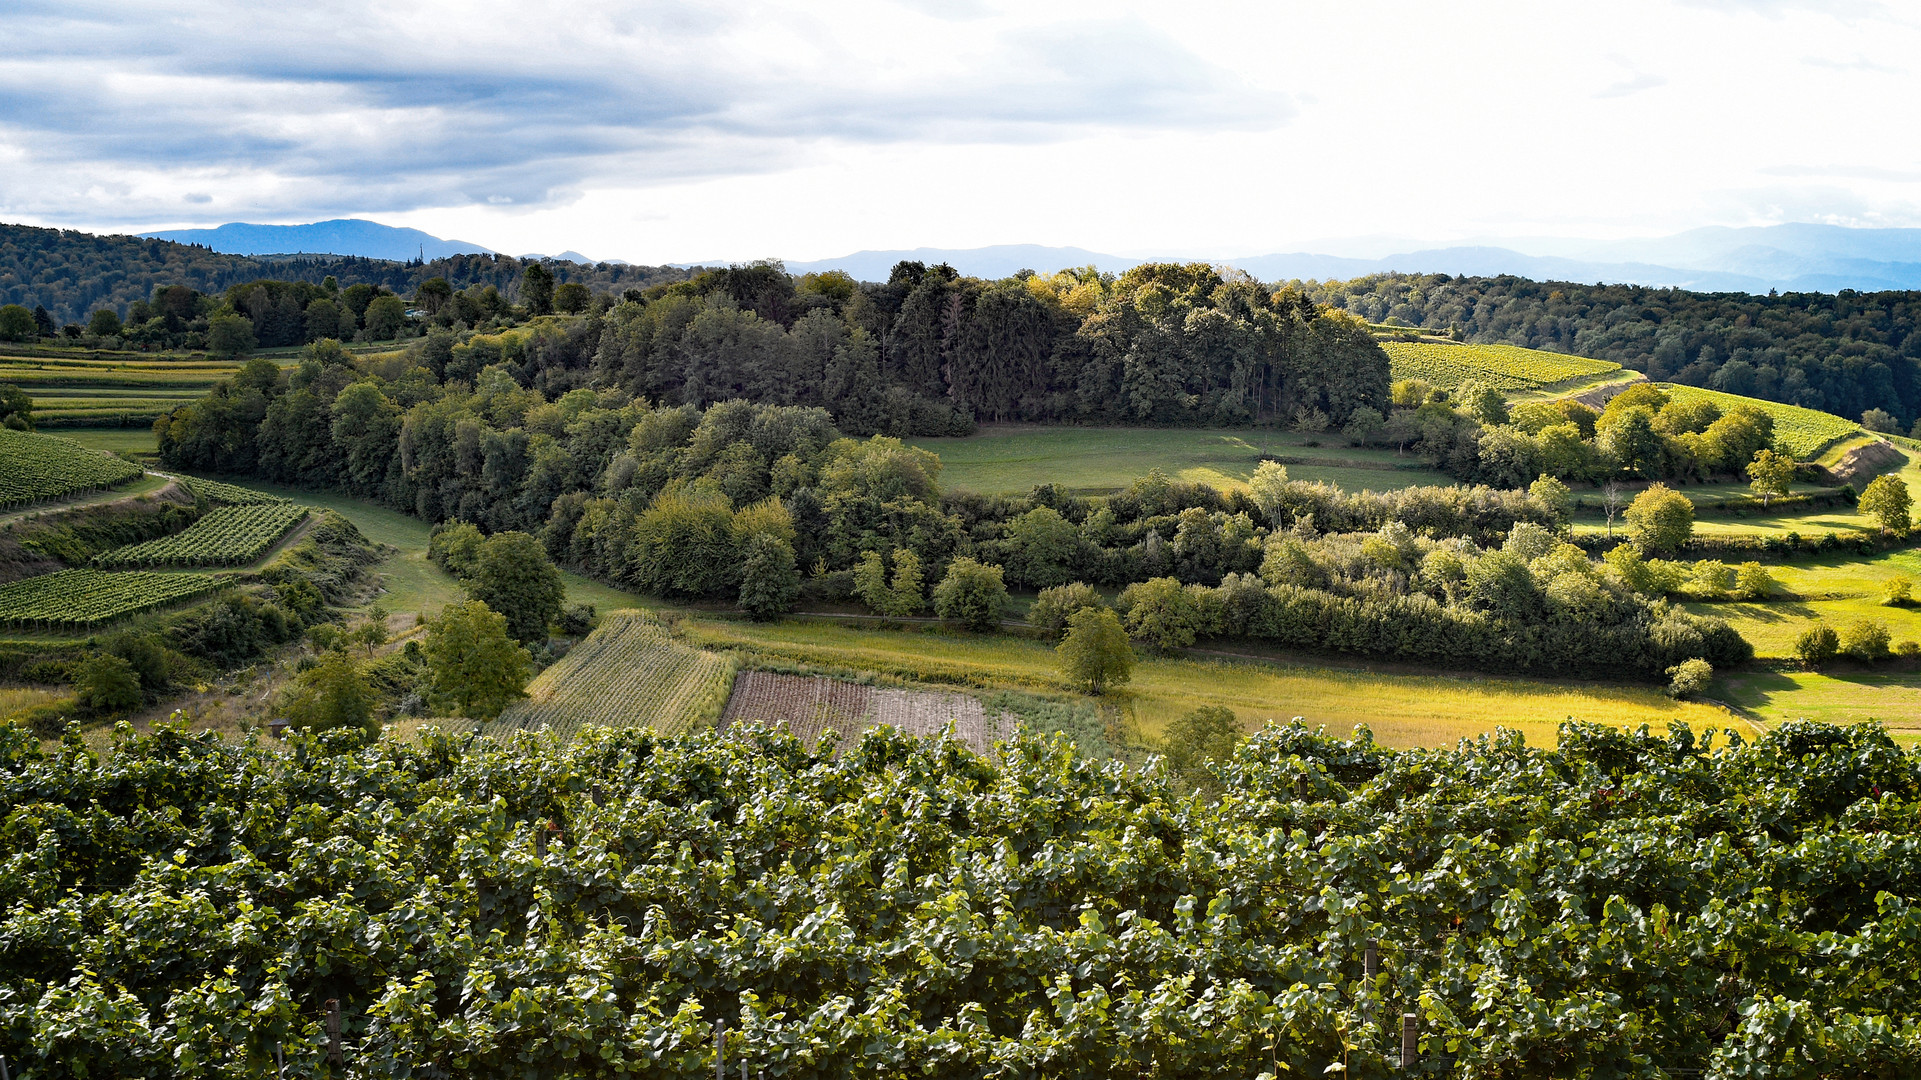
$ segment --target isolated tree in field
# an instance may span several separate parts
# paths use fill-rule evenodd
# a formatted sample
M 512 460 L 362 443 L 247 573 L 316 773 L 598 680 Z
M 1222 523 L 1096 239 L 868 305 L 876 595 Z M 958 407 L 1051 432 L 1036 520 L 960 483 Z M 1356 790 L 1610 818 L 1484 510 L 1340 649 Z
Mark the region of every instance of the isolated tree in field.
M 1713 666 L 1704 659 L 1694 658 L 1665 669 L 1671 680 L 1667 692 L 1669 696 L 1678 699 L 1690 699 L 1696 697 L 1707 689 L 1713 678 Z
M 23 306 L 16 304 L 0 305 L 0 340 L 16 342 L 25 342 L 33 340 L 38 336 L 37 328 L 31 311 Z
M 1629 506 L 1625 514 L 1629 536 L 1642 551 L 1650 555 L 1663 555 L 1678 551 L 1691 539 L 1694 523 L 1694 506 L 1688 498 L 1658 482 L 1640 493 Z
M 1883 604 L 1889 606 L 1907 606 L 1912 602 L 1913 590 L 1912 580 L 1904 574 L 1897 574 L 1885 581 L 1883 585 Z
M 934 591 L 935 610 L 944 619 L 960 622 L 973 629 L 982 631 L 991 630 L 997 626 L 1008 600 L 1001 567 L 983 564 L 970 557 L 963 556 L 952 561 L 946 574 Z
M 1217 786 L 1208 770 L 1209 766 L 1228 760 L 1244 736 L 1239 720 L 1231 709 L 1219 706 L 1208 706 L 1189 712 L 1169 723 L 1163 735 L 1162 752 L 1168 768 L 1191 784 L 1207 790 L 1215 790 Z
M 116 713 L 139 707 L 145 700 L 137 673 L 128 661 L 110 652 L 96 652 L 74 667 L 72 676 L 76 700 L 83 706 L 97 713 Z
M 768 620 L 790 611 L 801 590 L 802 578 L 797 566 L 792 545 L 780 537 L 766 533 L 756 533 L 743 542 L 741 569 L 742 582 L 738 601 L 740 608 L 757 620 Z
M 385 608 L 375 604 L 368 612 L 365 619 L 352 631 L 351 637 L 354 642 L 364 647 L 370 659 L 375 649 L 387 642 L 390 636 L 387 625 L 389 613 Z
M 1131 585 L 1120 595 L 1120 604 L 1126 611 L 1125 626 L 1134 638 L 1147 642 L 1158 652 L 1165 653 L 1194 644 L 1198 631 L 1198 616 L 1192 596 L 1173 577 L 1161 577 Z
M 1841 650 L 1865 662 L 1872 662 L 1884 658 L 1889 654 L 1891 635 L 1886 625 L 1876 620 L 1858 618 L 1838 638 Z
M 1738 599 L 1750 601 L 1761 601 L 1769 599 L 1779 590 L 1779 583 L 1765 567 L 1753 560 L 1740 564 L 1736 571 L 1735 595 Z
M 511 634 L 526 644 L 546 639 L 549 625 L 559 617 L 565 595 L 564 583 L 540 541 L 525 532 L 511 531 L 497 534 L 481 542 L 476 551 L 471 575 L 467 583 L 470 594 L 506 619 Z
M 1825 624 L 1816 624 L 1798 636 L 1795 647 L 1795 654 L 1805 669 L 1818 670 L 1833 660 L 1841 651 L 1840 637 L 1833 629 Z
M 122 322 L 116 311 L 110 308 L 100 308 L 92 312 L 87 325 L 88 334 L 97 338 L 106 338 L 118 336 L 122 328 Z
M 1085 608 L 1099 608 L 1107 606 L 1098 591 L 1081 581 L 1040 590 L 1028 613 L 1029 624 L 1047 633 L 1050 638 L 1058 639 L 1066 630 L 1070 618 L 1077 612 Z
M 1056 649 L 1063 673 L 1092 694 L 1099 695 L 1110 686 L 1130 680 L 1134 658 L 1127 634 L 1116 614 L 1106 607 L 1084 607 L 1069 616 L 1066 635 Z
M 1612 541 L 1615 518 L 1620 514 L 1624 500 L 1624 490 L 1617 481 L 1609 480 L 1602 487 L 1604 512 L 1608 539 Z
M 523 272 L 522 285 L 522 299 L 532 315 L 547 315 L 553 312 L 555 280 L 551 271 L 537 261 L 528 264 Z
M 531 656 L 509 636 L 506 619 L 477 600 L 448 605 L 428 626 L 423 652 L 432 675 L 432 696 L 435 709 L 474 719 L 493 719 L 510 702 L 522 698 L 532 664 Z
M 1906 533 L 1911 525 L 1911 496 L 1905 482 L 1892 475 L 1883 475 L 1875 478 L 1862 493 L 1857 502 L 1861 511 L 1877 519 L 1883 532 Z
M 282 708 L 294 726 L 318 731 L 349 727 L 373 728 L 373 712 L 376 696 L 366 677 L 352 658 L 345 653 L 335 652 L 326 655 L 317 665 L 301 674 L 289 694 L 283 699 Z
M 1754 494 L 1762 497 L 1765 510 L 1771 497 L 1789 494 L 1796 469 L 1794 460 L 1790 457 L 1765 448 L 1757 451 L 1746 470 L 1750 480 L 1750 487 Z

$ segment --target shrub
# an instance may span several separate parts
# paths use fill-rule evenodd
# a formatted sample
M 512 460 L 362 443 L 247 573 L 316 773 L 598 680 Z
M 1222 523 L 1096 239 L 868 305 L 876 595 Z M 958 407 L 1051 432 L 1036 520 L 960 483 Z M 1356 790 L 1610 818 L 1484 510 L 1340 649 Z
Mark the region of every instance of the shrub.
M 768 533 L 758 533 L 744 542 L 741 568 L 742 582 L 738 600 L 740 608 L 757 620 L 767 620 L 791 610 L 801 590 L 801 580 L 792 546 L 782 538 Z
M 121 712 L 138 707 L 145 701 L 137 671 L 128 661 L 113 653 L 98 652 L 76 665 L 73 679 L 77 702 L 96 713 L 109 714 Z
M 1115 612 L 1103 606 L 1087 606 L 1073 612 L 1069 619 L 1066 635 L 1056 650 L 1064 674 L 1093 694 L 1101 694 L 1107 687 L 1130 680 L 1134 657 L 1126 634 Z
M 1839 635 L 1830 627 L 1824 624 L 1818 624 L 1804 631 L 1796 640 L 1795 651 L 1804 668 L 1816 671 L 1837 657 L 1841 649 Z
M 1694 564 L 1690 577 L 1690 586 L 1697 595 L 1704 599 L 1722 599 L 1737 582 L 1737 574 L 1720 560 L 1700 560 Z
M 1890 633 L 1886 625 L 1876 620 L 1860 619 L 1851 624 L 1841 636 L 1840 645 L 1843 651 L 1865 662 L 1872 662 L 1886 657 L 1889 653 Z
M 1635 497 L 1625 514 L 1628 534 L 1639 548 L 1650 555 L 1669 554 L 1680 550 L 1692 536 L 1694 524 L 1694 507 L 1689 498 L 1657 482 Z
M 1708 661 L 1696 658 L 1685 661 L 1665 670 L 1671 680 L 1667 693 L 1672 697 L 1679 699 L 1696 697 L 1707 688 L 1713 678 L 1713 667 Z
M 1766 568 L 1757 562 L 1751 561 L 1740 564 L 1735 573 L 1735 595 L 1741 600 L 1756 601 L 1769 599 L 1779 591 L 1779 583 Z
M 997 626 L 1008 600 L 1001 567 L 983 564 L 970 557 L 963 556 L 954 560 L 934 592 L 935 610 L 944 619 L 960 622 L 975 630 L 991 630 Z
M 1169 769 L 1193 785 L 1211 790 L 1217 787 L 1207 767 L 1230 758 L 1243 736 L 1239 720 L 1230 708 L 1209 706 L 1191 711 L 1169 723 L 1162 739 L 1162 750 Z
M 1030 625 L 1045 632 L 1051 638 L 1058 639 L 1065 631 L 1072 616 L 1081 609 L 1106 607 L 1104 600 L 1093 587 L 1081 582 L 1041 589 L 1026 618 Z
M 375 694 L 366 677 L 352 658 L 344 653 L 334 652 L 329 654 L 313 667 L 301 673 L 296 684 L 283 700 L 282 707 L 295 726 L 316 731 L 350 728 L 374 729 L 373 710 Z
M 1894 575 L 1883 584 L 1883 605 L 1896 606 L 1904 606 L 1912 603 L 1912 581 L 1905 575 Z
M 1921 643 L 1911 639 L 1901 641 L 1895 645 L 1893 650 L 1896 655 L 1904 659 L 1913 659 L 1921 656 Z

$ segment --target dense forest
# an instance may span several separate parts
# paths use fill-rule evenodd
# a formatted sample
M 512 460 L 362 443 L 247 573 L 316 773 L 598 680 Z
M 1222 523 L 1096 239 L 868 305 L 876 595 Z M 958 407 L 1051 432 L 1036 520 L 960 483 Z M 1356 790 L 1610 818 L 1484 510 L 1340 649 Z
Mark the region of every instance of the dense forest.
M 1506 343 L 1617 361 L 1658 381 L 1671 381 L 1814 408 L 1853 418 L 1874 407 L 1893 413 L 1905 431 L 1921 413 L 1921 292 L 1769 294 L 1703 293 L 1638 286 L 1537 282 L 1510 276 L 1484 278 L 1441 275 L 1384 274 L 1305 287 L 1308 298 L 1361 315 L 1367 321 L 1442 331 L 1473 343 Z
M 419 283 L 439 277 L 458 289 L 491 285 L 516 301 L 525 266 L 530 262 L 505 256 L 465 254 L 422 263 L 350 257 L 316 256 L 269 258 L 218 253 L 201 246 L 126 235 L 105 236 L 67 230 L 0 224 L 0 303 L 44 308 L 55 325 L 85 325 L 94 311 L 106 307 L 125 320 L 133 303 L 152 300 L 156 289 L 178 286 L 204 294 L 219 294 L 233 286 L 265 278 L 318 284 L 330 276 L 345 286 L 364 285 L 411 297 Z M 691 272 L 680 268 L 600 264 L 592 266 L 547 261 L 559 281 L 577 281 L 599 291 L 616 293 L 684 278 Z

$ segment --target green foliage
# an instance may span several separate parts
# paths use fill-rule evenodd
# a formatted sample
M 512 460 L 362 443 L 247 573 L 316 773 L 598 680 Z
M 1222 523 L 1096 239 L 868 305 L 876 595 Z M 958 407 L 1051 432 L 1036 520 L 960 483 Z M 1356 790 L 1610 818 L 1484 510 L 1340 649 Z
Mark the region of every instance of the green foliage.
M 1786 495 L 1790 491 L 1796 468 L 1793 458 L 1765 448 L 1756 452 L 1746 471 L 1751 479 L 1750 488 L 1757 495 L 1761 496 L 1765 509 L 1771 496 Z
M 1840 650 L 1863 662 L 1871 662 L 1886 658 L 1890 650 L 1890 632 L 1885 624 L 1877 620 L 1859 619 L 1850 624 L 1841 634 L 1839 640 Z
M 105 569 L 130 568 L 245 566 L 258 559 L 307 518 L 310 508 L 285 501 L 215 508 L 178 534 L 108 551 L 95 559 L 95 565 Z
M 1625 513 L 1628 534 L 1639 549 L 1648 555 L 1661 555 L 1678 551 L 1692 536 L 1694 524 L 1694 506 L 1688 498 L 1658 482 L 1637 495 Z
M 779 537 L 766 533 L 756 533 L 748 538 L 743 545 L 739 606 L 757 620 L 772 619 L 791 610 L 801 590 L 802 580 L 791 543 Z
M 1041 630 L 1051 639 L 1059 639 L 1066 629 L 1070 618 L 1077 612 L 1086 608 L 1099 608 L 1107 606 L 1099 592 L 1091 586 L 1081 582 L 1041 589 L 1027 615 L 1029 625 Z
M 1833 628 L 1823 623 L 1818 623 L 1801 632 L 1796 641 L 1795 654 L 1805 669 L 1818 670 L 1834 660 L 1841 653 L 1841 639 Z
M 301 673 L 282 701 L 281 709 L 294 726 L 314 731 L 324 731 L 342 728 L 376 729 L 373 713 L 377 695 L 357 662 L 348 654 L 333 652 L 322 657 L 317 665 Z
M 1712 666 L 1708 661 L 1696 658 L 1687 660 L 1666 670 L 1671 680 L 1666 693 L 1677 699 L 1689 699 L 1697 697 L 1710 686 L 1714 674 Z
M 1067 618 L 1067 630 L 1056 651 L 1064 674 L 1091 694 L 1099 695 L 1111 686 L 1127 682 L 1131 679 L 1134 657 L 1127 635 L 1115 612 L 1103 606 L 1086 606 L 1073 611 Z
M 524 269 L 521 282 L 521 296 L 530 313 L 536 315 L 552 314 L 555 286 L 555 278 L 551 271 L 539 261 L 530 261 Z
M 1026 739 L 997 759 L 879 732 L 831 756 L 775 733 L 664 739 L 641 732 L 593 732 L 576 741 L 425 734 L 418 746 L 346 733 L 292 736 L 290 747 L 228 743 L 164 723 L 97 753 L 0 732 L 15 802 L 0 854 L 13 868 L 0 940 L 35 944 L 10 955 L 9 1062 L 31 1075 L 272 1075 L 274 1050 L 315 1071 L 327 1044 L 316 1002 L 340 1001 L 350 1070 L 396 1076 L 429 1061 L 465 1076 L 523 1075 L 534 1061 L 570 1073 L 658 1078 L 713 1075 L 715 1023 L 724 1022 L 752 1068 L 822 1079 L 877 1075 L 1226 1076 L 1281 1066 L 1287 1075 L 1388 1075 L 1403 1002 L 1417 1002 L 1424 1063 L 1446 1050 L 1456 1073 L 1481 1076 L 1647 1075 L 1684 1069 L 1778 1075 L 1791 1046 L 1795 1076 L 1904 1076 L 1915 1071 L 1912 908 L 1921 896 L 1897 829 L 1914 815 L 1917 765 L 1878 729 L 1786 724 L 1752 744 L 1565 724 L 1556 749 L 1529 749 L 1508 732 L 1452 748 L 1400 751 L 1290 725 L 1258 733 L 1219 767 L 1218 800 L 1188 800 L 1167 779 L 1076 760 L 1066 747 Z M 1356 981 L 1367 942 L 1383 961 L 1372 985 Z M 469 1007 L 513 1018 L 477 1037 Z
M 31 311 L 19 304 L 8 304 L 0 307 L 0 341 L 17 342 L 29 342 L 38 339 L 39 331 Z
M 436 525 L 430 534 L 427 554 L 429 559 L 456 577 L 465 578 L 472 574 L 477 560 L 479 548 L 485 538 L 476 526 L 463 520 Z
M 33 398 L 17 386 L 10 383 L 0 382 L 0 429 L 19 431 L 31 431 L 33 427 Z
M 910 549 L 900 548 L 892 553 L 893 568 L 892 583 L 888 582 L 886 566 L 880 551 L 864 552 L 853 570 L 854 591 L 864 604 L 877 613 L 894 616 L 915 615 L 925 607 L 919 557 Z
M 491 535 L 478 545 L 466 584 L 470 595 L 506 619 L 510 634 L 525 644 L 546 640 L 550 625 L 559 618 L 565 597 L 565 584 L 539 541 L 524 532 L 510 531 Z
M 1887 579 L 1883 584 L 1883 604 L 1890 606 L 1907 606 L 1913 602 L 1913 582 L 1906 574 L 1896 574 Z
M 962 556 L 952 561 L 933 594 L 934 608 L 941 618 L 960 623 L 972 629 L 983 631 L 996 629 L 1007 605 L 1008 597 L 1001 567 L 983 564 L 970 557 Z
M 1764 566 L 1754 561 L 1748 561 L 1739 565 L 1736 571 L 1736 578 L 1734 590 L 1736 598 L 1745 601 L 1764 601 L 1772 598 L 1780 589 L 1780 584 Z
M 1911 496 L 1905 481 L 1893 475 L 1882 475 L 1874 478 L 1861 493 L 1857 503 L 1861 511 L 1877 519 L 1883 532 L 1906 533 L 1911 525 Z
M 244 316 L 228 313 L 215 315 L 209 319 L 206 337 L 208 356 L 226 359 L 240 358 L 251 354 L 258 346 L 253 320 Z
M 76 700 L 83 706 L 96 713 L 111 714 L 133 709 L 143 704 L 145 699 L 137 672 L 127 660 L 110 652 L 100 652 L 86 657 L 73 667 L 72 678 Z
M 485 720 L 495 717 L 511 702 L 525 696 L 524 690 L 530 673 L 531 656 L 511 638 L 506 619 L 478 600 L 449 605 L 428 626 L 423 653 L 432 673 L 432 686 L 435 708 L 451 710 L 453 715 Z
M 1553 525 L 1558 526 L 1566 522 L 1572 507 L 1572 497 L 1568 486 L 1559 479 L 1550 475 L 1541 475 L 1528 488 L 1530 499 L 1541 507 Z
M 218 589 L 221 581 L 209 575 L 136 571 L 111 573 L 87 569 L 70 569 L 0 585 L 0 624 L 25 628 L 76 629 L 112 622 L 127 616 L 174 604 Z
M 1119 597 L 1119 606 L 1126 616 L 1125 625 L 1131 636 L 1147 643 L 1158 652 L 1167 653 L 1193 644 L 1200 629 L 1200 617 L 1192 595 L 1174 578 L 1156 578 L 1129 586 Z
M 1168 724 L 1162 738 L 1162 753 L 1169 769 L 1189 784 L 1213 792 L 1221 790 L 1211 770 L 1231 759 L 1236 748 L 1243 739 L 1243 730 L 1234 710 L 1219 706 L 1207 706 L 1186 713 Z

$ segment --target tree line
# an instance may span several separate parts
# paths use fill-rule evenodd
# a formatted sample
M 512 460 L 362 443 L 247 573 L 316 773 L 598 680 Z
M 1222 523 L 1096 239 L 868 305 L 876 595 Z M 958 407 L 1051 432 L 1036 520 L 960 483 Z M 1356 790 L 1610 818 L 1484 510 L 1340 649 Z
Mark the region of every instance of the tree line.
M 1391 273 L 1301 286 L 1309 298 L 1353 313 L 1373 323 L 1420 328 L 1475 343 L 1504 343 L 1617 361 L 1657 382 L 1674 382 L 1793 404 L 1855 418 L 1880 409 L 1905 431 L 1921 418 L 1921 291 L 1774 294 L 1702 293 L 1672 288 L 1534 281 L 1513 276 L 1477 277 Z

